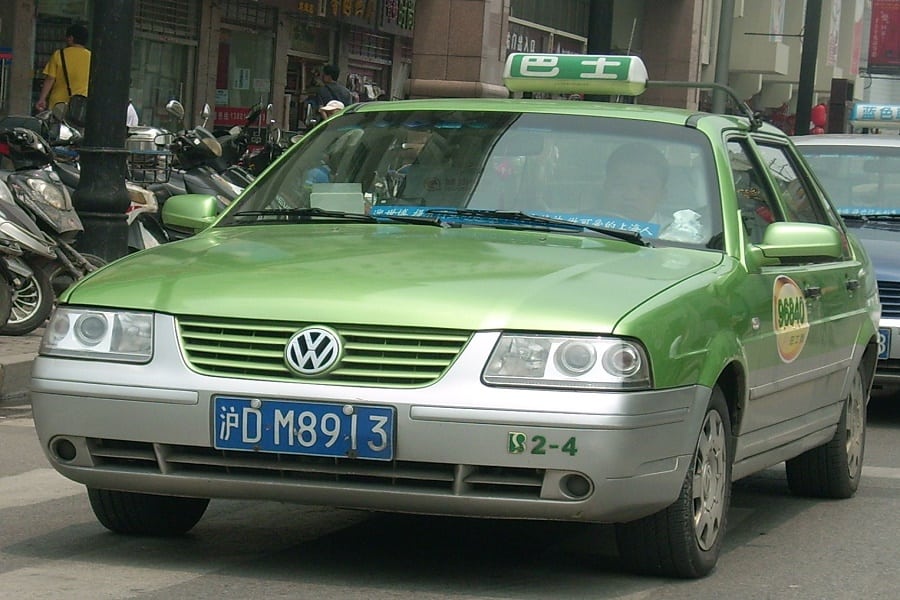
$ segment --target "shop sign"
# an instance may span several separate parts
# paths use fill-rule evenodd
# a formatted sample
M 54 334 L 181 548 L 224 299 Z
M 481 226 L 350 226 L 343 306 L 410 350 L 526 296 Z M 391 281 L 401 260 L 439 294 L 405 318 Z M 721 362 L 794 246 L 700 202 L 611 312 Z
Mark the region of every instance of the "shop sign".
M 411 34 L 414 27 L 415 13 L 415 0 L 383 0 L 382 7 L 382 21 L 381 26 L 383 30 L 398 33 L 404 33 Z
M 326 10 L 326 16 L 338 19 L 347 22 L 354 22 L 365 25 L 374 26 L 378 7 L 378 0 L 329 0 Z
M 520 24 L 510 22 L 507 34 L 506 47 L 507 55 L 514 52 L 520 52 L 535 53 L 546 52 L 549 44 L 549 33 Z
M 900 72 L 900 0 L 872 0 L 870 36 L 868 58 L 868 72 L 872 74 L 895 74 Z
M 249 111 L 249 107 L 219 106 L 215 106 L 215 123 L 216 127 L 240 125 L 241 126 L 245 125 Z

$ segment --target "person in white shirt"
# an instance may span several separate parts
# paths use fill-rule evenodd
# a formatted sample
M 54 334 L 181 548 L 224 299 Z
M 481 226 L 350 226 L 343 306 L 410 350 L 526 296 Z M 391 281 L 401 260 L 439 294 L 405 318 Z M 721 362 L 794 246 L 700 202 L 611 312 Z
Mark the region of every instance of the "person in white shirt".
M 129 100 L 127 109 L 126 122 L 127 127 L 131 127 L 138 126 L 139 122 L 139 118 L 136 110 L 132 102 Z

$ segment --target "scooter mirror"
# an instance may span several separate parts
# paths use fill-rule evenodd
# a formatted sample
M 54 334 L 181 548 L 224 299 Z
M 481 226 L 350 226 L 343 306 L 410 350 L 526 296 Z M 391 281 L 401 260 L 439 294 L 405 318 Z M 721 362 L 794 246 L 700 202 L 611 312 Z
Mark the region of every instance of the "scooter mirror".
M 206 103 L 203 107 L 200 116 L 202 120 L 202 126 L 205 127 L 208 119 L 209 119 L 211 112 L 210 104 Z
M 239 136 L 242 130 L 243 129 L 239 126 L 233 126 L 233 127 L 229 129 L 229 134 L 233 136 Z
M 179 101 L 175 100 L 171 100 L 166 104 L 165 108 L 168 113 L 180 120 L 183 119 L 185 113 L 183 105 Z
M 158 146 L 167 146 L 171 144 L 173 140 L 172 134 L 167 133 L 165 134 L 161 134 L 157 135 L 154 139 L 154 144 Z

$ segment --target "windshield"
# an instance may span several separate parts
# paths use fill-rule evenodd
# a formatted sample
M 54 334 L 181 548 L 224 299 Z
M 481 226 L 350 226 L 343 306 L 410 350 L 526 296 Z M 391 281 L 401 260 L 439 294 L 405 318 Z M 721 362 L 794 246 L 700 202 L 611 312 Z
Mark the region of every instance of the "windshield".
M 722 229 L 711 150 L 703 134 L 685 126 L 586 116 L 486 111 L 382 111 L 344 114 L 331 120 L 301 143 L 301 147 L 247 192 L 223 220 L 221 225 L 246 225 L 248 215 L 302 208 L 362 213 L 378 218 L 429 216 L 438 212 L 444 217 L 455 209 L 466 209 L 463 222 L 481 216 L 480 211 L 520 212 L 570 221 L 587 226 L 638 232 L 642 237 L 705 245 Z M 516 224 L 523 228 L 540 223 L 521 220 Z
M 827 194 L 842 215 L 900 215 L 900 147 L 797 146 L 824 187 Z

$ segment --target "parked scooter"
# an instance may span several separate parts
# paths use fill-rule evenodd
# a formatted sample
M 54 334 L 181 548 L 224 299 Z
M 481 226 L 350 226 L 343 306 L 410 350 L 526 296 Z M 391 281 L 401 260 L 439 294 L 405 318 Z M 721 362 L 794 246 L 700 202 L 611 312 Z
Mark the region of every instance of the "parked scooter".
M 0 335 L 21 335 L 29 333 L 44 323 L 52 309 L 55 297 L 48 275 L 41 265 L 56 258 L 56 246 L 48 236 L 40 230 L 31 217 L 16 204 L 12 193 L 5 183 L 0 182 L 0 277 Z M 9 294 L 9 309 L 4 317 L 4 294 Z
M 243 187 L 231 183 L 210 164 L 222 154 L 222 148 L 216 137 L 202 126 L 198 126 L 191 129 L 183 129 L 174 134 L 163 136 L 159 140 L 174 156 L 174 162 L 170 177 L 167 181 L 145 186 L 155 195 L 157 207 L 161 210 L 166 199 L 174 195 L 189 194 L 213 195 L 217 198 L 220 209 L 224 209 L 243 191 Z M 183 107 L 176 101 L 170 101 L 167 105 L 167 110 L 176 117 L 183 118 Z M 188 236 L 183 232 L 166 227 L 165 230 L 170 239 L 180 239 Z M 207 105 L 201 118 L 208 118 L 208 109 Z
M 247 149 L 240 159 L 240 164 L 250 172 L 254 177 L 260 174 L 286 150 L 303 137 L 302 132 L 286 138 L 274 119 L 270 119 L 267 128 L 267 138 L 265 144 L 259 147 Z M 272 108 L 270 103 L 266 111 L 270 113 Z
M 48 275 L 55 293 L 59 293 L 72 282 L 91 272 L 106 262 L 102 257 L 79 253 L 73 245 L 77 237 L 83 230 L 83 225 L 74 208 L 69 191 L 54 168 L 55 159 L 49 144 L 37 133 L 28 129 L 17 127 L 10 130 L 0 130 L 0 152 L 12 163 L 13 170 L 0 172 L 0 178 L 4 179 L 12 193 L 15 203 L 28 214 L 38 227 L 55 245 L 55 256 L 42 264 L 42 268 Z

